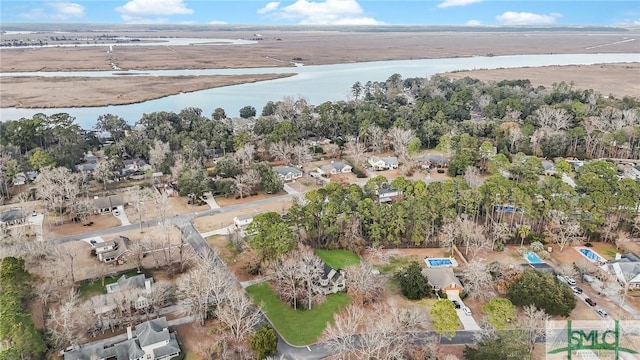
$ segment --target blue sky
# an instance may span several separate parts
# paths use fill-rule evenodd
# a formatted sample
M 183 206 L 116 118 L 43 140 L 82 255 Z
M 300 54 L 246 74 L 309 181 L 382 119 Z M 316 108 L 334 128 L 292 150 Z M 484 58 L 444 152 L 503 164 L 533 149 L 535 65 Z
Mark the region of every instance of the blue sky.
M 612 1 L 566 0 L 559 1 L 547 0 L 518 1 L 514 0 L 415 0 L 411 1 L 397 0 L 309 0 L 269 1 L 239 0 L 233 1 L 211 0 L 131 0 L 90 1 L 75 0 L 30 1 L 0 0 L 0 22 L 146 23 L 193 24 L 251 24 L 274 25 L 280 24 L 369 25 L 377 24 L 400 25 L 627 25 L 640 25 L 640 0 Z

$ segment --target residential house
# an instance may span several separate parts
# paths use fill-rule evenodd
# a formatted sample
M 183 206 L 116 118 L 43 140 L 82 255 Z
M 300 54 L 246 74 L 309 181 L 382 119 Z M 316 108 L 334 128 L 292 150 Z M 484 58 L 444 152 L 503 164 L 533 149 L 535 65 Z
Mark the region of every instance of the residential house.
M 399 164 L 397 157 L 382 157 L 372 156 L 368 159 L 368 163 L 372 166 L 374 170 L 385 170 L 394 169 L 398 168 Z
M 320 285 L 326 295 L 335 293 L 346 290 L 346 286 L 345 273 L 343 270 L 337 270 L 332 268 L 328 265 L 324 263 L 324 272 L 323 276 L 320 280 Z
M 7 227 L 12 226 L 24 224 L 27 220 L 27 215 L 22 209 L 18 208 L 13 208 L 0 213 L 0 225 L 7 226 Z
M 343 162 L 336 162 L 332 161 L 331 163 L 323 165 L 317 168 L 317 172 L 321 175 L 327 177 L 332 175 L 348 173 L 352 173 L 352 168 L 350 165 Z
M 82 172 L 92 172 L 97 168 L 99 161 L 98 163 L 98 158 L 90 151 L 89 151 L 84 155 L 83 159 L 81 163 L 76 165 L 76 170 Z
M 301 178 L 303 175 L 303 171 L 297 168 L 289 166 L 280 166 L 273 168 L 274 172 L 280 176 L 283 180 L 284 181 L 290 181 Z
M 448 167 L 449 163 L 449 159 L 441 155 L 437 154 L 428 154 L 420 158 L 419 160 L 421 168 L 425 169 L 440 168 L 444 168 Z
M 108 294 L 99 295 L 92 297 L 93 308 L 96 315 L 101 315 L 110 313 L 122 305 L 125 300 L 130 302 L 130 307 L 139 311 L 148 309 L 150 305 L 148 295 L 151 291 L 153 282 L 153 278 L 146 278 L 144 274 L 140 274 L 135 276 L 129 277 L 122 275 L 115 283 L 107 284 L 105 287 Z M 117 296 L 121 294 L 123 296 Z
M 94 197 L 94 209 L 96 213 L 105 214 L 110 213 L 114 210 L 121 206 L 124 206 L 124 199 L 122 195 L 112 195 L 107 197 L 102 198 L 98 197 Z
M 101 262 L 109 263 L 111 262 L 118 261 L 119 263 L 124 261 L 123 257 L 128 251 L 127 246 L 127 242 L 129 242 L 129 239 L 123 236 L 121 236 L 115 240 L 102 242 L 94 244 L 95 250 L 96 255 Z
M 233 218 L 234 223 L 237 228 L 243 227 L 249 225 L 253 220 L 253 216 L 249 214 L 243 214 L 237 216 Z
M 446 293 L 450 291 L 461 293 L 464 289 L 461 283 L 454 273 L 452 267 L 439 267 L 435 268 L 422 268 L 422 274 L 427 277 L 428 282 L 435 290 L 439 290 Z M 427 260 L 425 258 L 425 263 Z
M 29 171 L 25 172 L 20 172 L 15 174 L 13 180 L 13 185 L 15 186 L 24 185 L 29 182 L 33 182 L 37 177 L 39 173 L 38 171 Z
M 627 166 L 624 172 L 624 174 L 625 176 L 634 180 L 640 179 L 640 166 Z
M 636 289 L 640 289 L 640 258 L 639 258 L 633 254 L 622 254 L 624 255 L 617 254 L 616 259 L 609 262 L 603 265 L 603 269 L 615 275 L 621 285 L 626 286 L 631 290 Z
M 584 165 L 585 163 L 585 162 L 576 158 L 567 158 L 566 161 L 573 166 L 574 170 L 575 170 Z
M 395 189 L 389 188 L 381 188 L 377 190 L 376 191 L 376 195 L 379 203 L 388 203 L 396 200 L 401 196 L 401 192 Z
M 554 163 L 550 161 L 546 160 L 542 160 L 542 164 L 544 171 L 544 175 L 547 176 L 552 176 L 557 174 L 557 172 Z
M 135 326 L 135 331 L 130 327 L 127 328 L 127 339 L 115 342 L 105 341 L 75 348 L 69 351 L 64 351 L 63 356 L 64 360 L 167 360 L 180 356 L 181 350 L 176 338 L 176 333 L 169 330 L 169 326 L 165 317 L 156 319 L 150 320 Z
M 122 161 L 124 166 L 120 173 L 124 176 L 135 174 L 137 172 L 142 172 L 148 170 L 152 170 L 151 165 L 147 164 L 145 160 L 138 158 L 128 159 Z

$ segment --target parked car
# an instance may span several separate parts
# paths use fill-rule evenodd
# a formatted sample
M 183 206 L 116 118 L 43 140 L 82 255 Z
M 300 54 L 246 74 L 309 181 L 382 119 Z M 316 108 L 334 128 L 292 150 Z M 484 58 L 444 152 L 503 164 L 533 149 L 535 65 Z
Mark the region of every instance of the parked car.
M 35 211 L 33 211 L 32 214 L 33 217 L 37 216 L 39 214 Z
M 462 310 L 466 315 L 471 316 L 472 314 L 471 309 L 465 306 L 465 307 L 462 308 Z
M 594 307 L 598 304 L 595 301 L 589 298 L 586 298 L 585 301 L 587 304 L 593 307 Z
M 461 307 L 460 301 L 459 303 L 457 300 L 452 300 L 452 302 L 454 305 L 456 309 L 460 309 Z
M 576 285 L 576 281 L 573 279 L 569 277 L 565 277 L 565 281 L 571 286 L 575 286 Z
M 95 247 L 95 246 L 97 242 L 96 240 L 92 239 L 90 241 L 91 246 L 94 247 Z
M 118 216 L 120 215 L 120 211 L 118 209 L 114 209 L 113 211 L 113 215 Z
M 583 281 L 590 283 L 593 282 L 593 278 L 589 275 L 588 274 L 584 274 L 583 277 Z
M 602 317 L 607 317 L 608 315 L 606 311 L 603 309 L 601 308 L 597 308 L 595 309 L 596 313 Z
M 571 287 L 574 292 L 574 293 L 578 294 L 582 294 L 583 292 L 583 291 L 580 287 L 576 286 L 571 286 Z

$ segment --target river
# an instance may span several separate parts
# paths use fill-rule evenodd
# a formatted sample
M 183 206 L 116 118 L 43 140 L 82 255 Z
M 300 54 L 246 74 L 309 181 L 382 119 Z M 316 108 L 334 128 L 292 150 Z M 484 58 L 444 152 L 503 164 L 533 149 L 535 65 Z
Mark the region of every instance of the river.
M 383 81 L 393 74 L 398 73 L 404 78 L 429 76 L 437 73 L 462 70 L 508 68 L 562 65 L 584 65 L 604 63 L 640 62 L 640 54 L 554 54 L 552 55 L 527 55 L 388 61 L 278 68 L 183 70 L 171 70 L 141 71 L 140 74 L 158 76 L 181 75 L 217 75 L 275 73 L 285 73 L 296 72 L 298 75 L 287 78 L 224 87 L 174 95 L 137 104 L 83 108 L 60 108 L 38 109 L 6 108 L 0 109 L 0 120 L 4 121 L 28 117 L 40 112 L 47 114 L 63 112 L 75 117 L 78 124 L 85 128 L 91 128 L 99 115 L 110 113 L 122 117 L 131 124 L 137 122 L 143 114 L 158 111 L 170 111 L 177 112 L 186 107 L 197 107 L 202 109 L 205 114 L 210 115 L 216 107 L 221 107 L 231 116 L 237 116 L 239 109 L 247 105 L 255 107 L 259 113 L 264 105 L 269 101 L 277 101 L 286 96 L 298 97 L 302 96 L 308 99 L 309 103 L 317 105 L 323 102 L 343 100 L 349 97 L 351 86 L 356 82 Z M 74 76 L 109 77 L 118 76 L 116 71 L 99 71 L 62 73 L 56 72 L 2 73 L 0 76 Z

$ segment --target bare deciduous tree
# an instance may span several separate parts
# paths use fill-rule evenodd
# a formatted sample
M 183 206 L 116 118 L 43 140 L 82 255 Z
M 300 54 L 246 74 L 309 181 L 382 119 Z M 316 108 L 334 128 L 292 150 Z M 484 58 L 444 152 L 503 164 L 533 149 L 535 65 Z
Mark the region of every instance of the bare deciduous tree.
M 294 149 L 292 145 L 284 141 L 279 141 L 272 143 L 269 147 L 269 154 L 277 160 L 283 161 L 286 165 L 290 163 L 294 153 Z
M 396 127 L 392 127 L 388 133 L 396 155 L 402 159 L 407 158 L 408 150 L 409 143 L 415 138 L 415 134 L 413 130 L 409 130 L 403 129 Z
M 376 125 L 371 125 L 367 130 L 367 134 L 368 134 L 367 138 L 370 145 L 374 153 L 379 153 L 383 151 L 385 147 L 385 134 L 383 129 Z
M 559 245 L 561 253 L 563 251 L 564 247 L 568 245 L 571 246 L 579 242 L 582 238 L 582 230 L 579 223 L 574 220 L 572 220 L 562 213 L 554 212 L 554 214 L 549 222 L 547 226 L 547 233 L 553 237 L 555 243 Z
M 140 233 L 144 232 L 143 231 L 142 227 L 143 219 L 143 214 L 145 210 L 144 205 L 145 202 L 152 198 L 152 194 L 148 188 L 136 188 L 128 193 L 128 201 L 132 206 L 136 212 L 138 217 L 138 220 L 140 228 Z
M 544 336 L 546 331 L 546 321 L 550 319 L 550 316 L 546 314 L 544 310 L 539 310 L 533 305 L 528 305 L 524 307 L 523 316 L 518 317 L 518 321 L 520 328 L 526 332 L 529 349 L 529 351 L 533 351 L 536 341 Z
M 177 294 L 181 304 L 187 314 L 195 316 L 199 324 L 204 325 L 205 320 L 210 316 L 211 310 L 216 309 L 224 299 L 232 284 L 227 272 L 219 267 L 214 259 L 210 258 L 203 258 L 188 272 L 179 278 L 177 286 Z
M 236 150 L 234 157 L 241 167 L 246 169 L 250 167 L 253 162 L 255 151 L 255 146 L 251 143 L 247 143 L 240 148 Z
M 170 147 L 168 143 L 165 143 L 160 140 L 156 139 L 155 138 L 154 143 L 149 152 L 149 158 L 150 164 L 156 172 L 165 161 L 167 156 L 170 152 Z
M 306 167 L 312 160 L 312 156 L 310 151 L 308 147 L 303 144 L 296 144 L 292 149 L 292 153 L 295 160 L 296 165 L 302 168 Z
M 381 278 L 373 274 L 373 269 L 368 263 L 361 262 L 359 265 L 351 266 L 346 269 L 346 285 L 349 292 L 353 294 L 354 301 L 361 305 L 363 305 L 374 302 L 384 291 L 384 284 Z
M 233 340 L 238 343 L 244 341 L 254 331 L 256 327 L 261 321 L 261 316 L 259 311 L 243 291 L 235 288 L 230 288 L 226 294 L 226 299 L 216 308 L 216 315 L 225 326 L 228 333 Z
M 484 262 L 473 259 L 466 266 L 463 270 L 463 278 L 465 282 L 465 289 L 471 299 L 483 299 L 483 300 L 491 298 L 495 296 L 493 289 L 493 278 L 488 268 Z
M 483 182 L 480 176 L 478 168 L 475 166 L 471 166 L 471 165 L 467 167 L 467 168 L 464 175 L 464 178 L 468 185 L 473 189 L 477 189 L 482 183 Z
M 366 147 L 363 143 L 356 140 L 346 142 L 344 149 L 345 153 L 353 162 L 354 166 L 360 166 L 365 158 Z
M 557 131 L 568 128 L 571 124 L 572 116 L 565 109 L 561 108 L 554 108 L 547 105 L 543 105 L 537 109 L 534 113 L 538 121 L 538 125 L 541 127 L 546 127 L 552 129 L 553 131 Z

